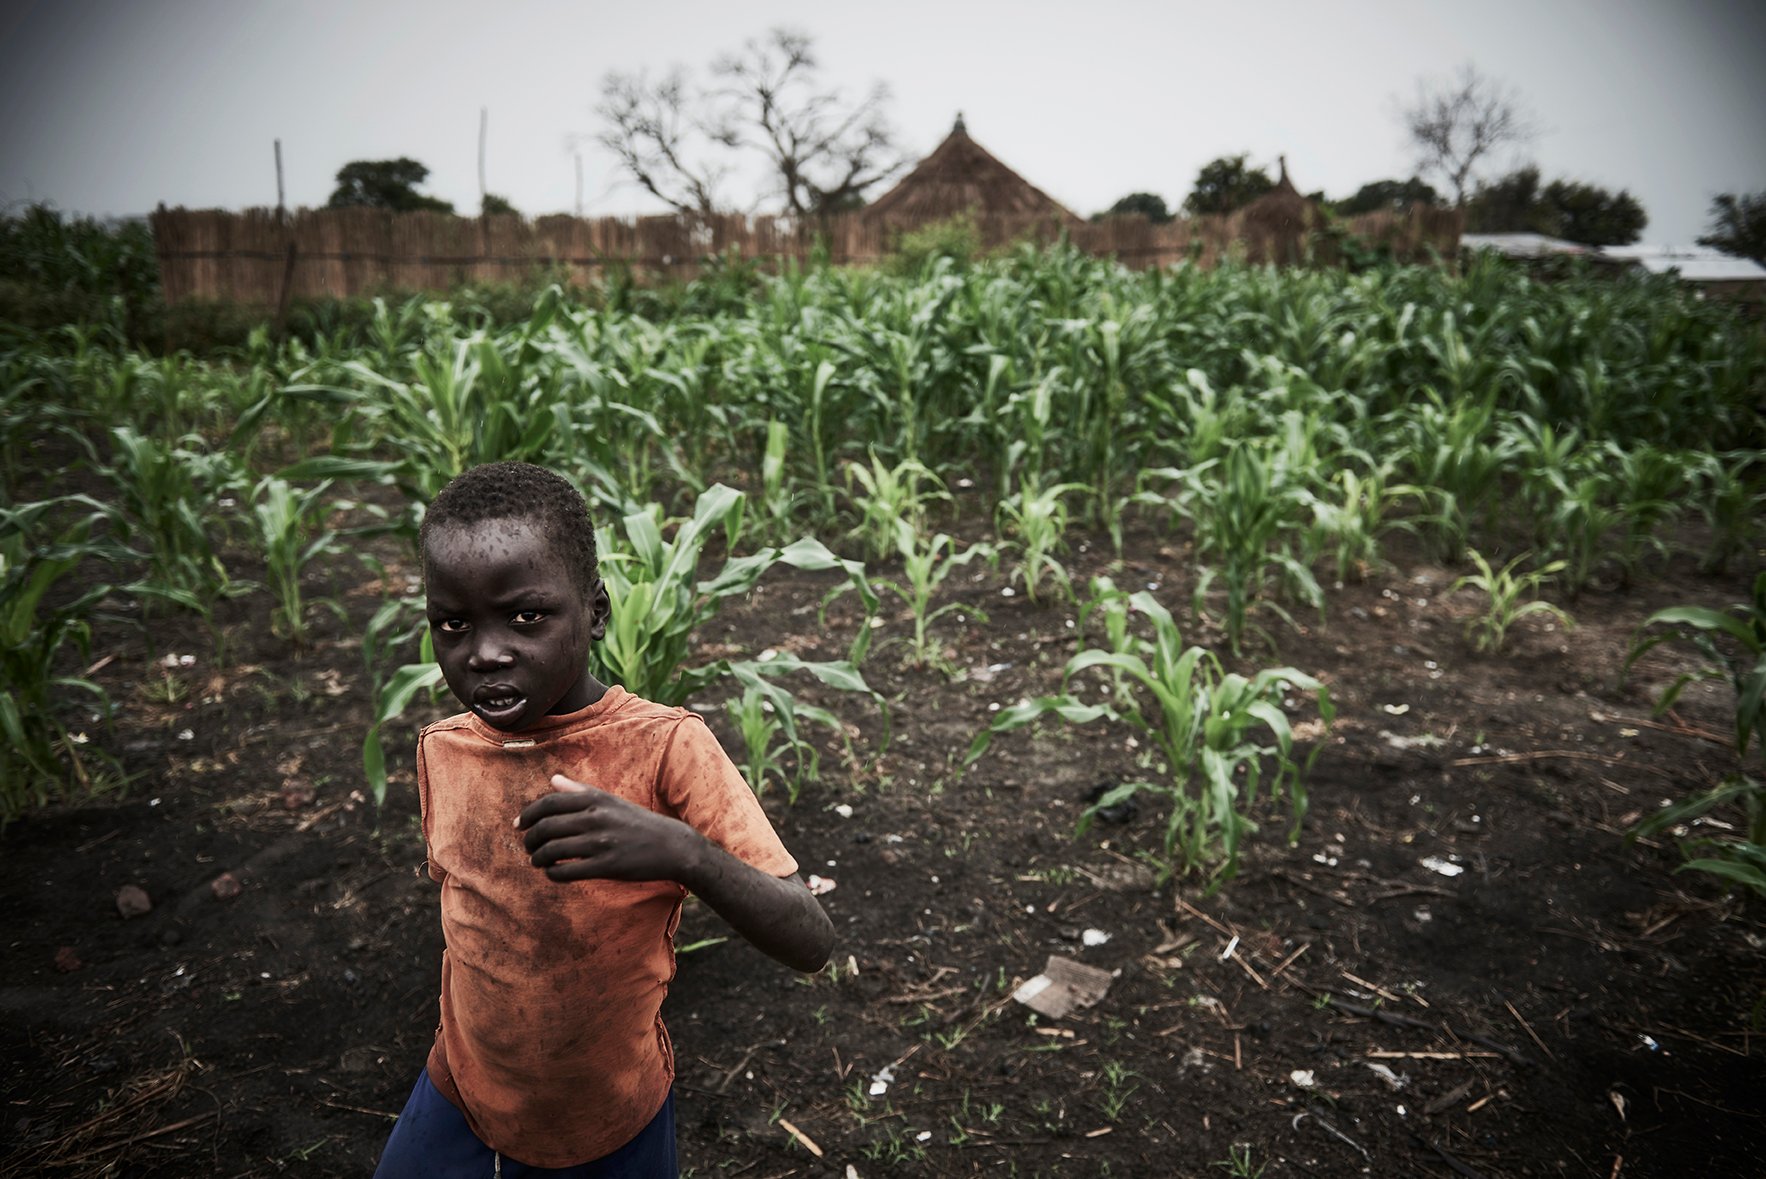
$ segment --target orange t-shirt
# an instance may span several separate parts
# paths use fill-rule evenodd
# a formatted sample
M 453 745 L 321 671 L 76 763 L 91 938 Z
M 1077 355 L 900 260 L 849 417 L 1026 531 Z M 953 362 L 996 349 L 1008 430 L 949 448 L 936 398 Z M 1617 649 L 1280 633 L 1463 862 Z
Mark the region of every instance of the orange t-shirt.
M 439 1027 L 427 1068 L 437 1088 L 463 1111 L 473 1131 L 492 1148 L 530 1165 L 557 1169 L 604 1157 L 636 1136 L 660 1108 L 672 1083 L 675 1064 L 659 1010 L 675 971 L 673 937 L 686 889 L 674 882 L 552 881 L 532 865 L 513 820 L 526 805 L 551 792 L 550 775 L 563 774 L 691 825 L 733 855 L 769 875 L 786 876 L 797 870 L 751 791 L 702 720 L 684 709 L 656 706 L 613 685 L 597 703 L 516 734 L 499 732 L 467 713 L 432 724 L 418 738 L 418 785 L 430 873 L 440 884 L 444 936 Z

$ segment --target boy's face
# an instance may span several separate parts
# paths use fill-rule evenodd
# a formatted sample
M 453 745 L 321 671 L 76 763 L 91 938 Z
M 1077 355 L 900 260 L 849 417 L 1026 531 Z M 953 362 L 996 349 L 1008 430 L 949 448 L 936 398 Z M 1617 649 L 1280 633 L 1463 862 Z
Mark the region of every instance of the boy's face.
M 603 637 L 611 609 L 606 589 L 598 579 L 587 599 L 543 531 L 534 522 L 517 518 L 438 528 L 428 536 L 424 555 L 427 613 L 436 655 L 447 685 L 460 702 L 490 726 L 509 733 L 527 729 L 549 714 L 570 713 L 597 700 L 604 688 L 587 670 L 589 644 Z

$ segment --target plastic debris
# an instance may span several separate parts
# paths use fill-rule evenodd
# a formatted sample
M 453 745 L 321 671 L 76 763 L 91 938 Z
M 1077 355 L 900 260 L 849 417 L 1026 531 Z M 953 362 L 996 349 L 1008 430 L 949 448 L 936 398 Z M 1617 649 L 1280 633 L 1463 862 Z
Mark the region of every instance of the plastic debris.
M 852 807 L 848 804 L 839 804 L 832 808 L 838 816 L 845 818 L 851 818 L 854 812 Z
M 1104 997 L 1114 979 L 1113 973 L 1057 955 L 1050 955 L 1042 972 L 1021 985 L 1013 994 L 1014 1000 L 1049 1018 L 1064 1018 L 1077 1009 L 1092 1006 Z
M 1290 1074 L 1290 1079 L 1292 1083 L 1301 1088 L 1306 1089 L 1315 1089 L 1317 1084 L 1313 1070 L 1293 1070 Z
M 1387 1083 L 1389 1087 L 1395 1090 L 1401 1090 L 1409 1084 L 1409 1077 L 1395 1073 L 1390 1067 L 1382 1063 L 1374 1062 L 1365 1062 L 1367 1067 Z
M 1401 736 L 1386 730 L 1380 730 L 1379 737 L 1393 748 L 1403 751 L 1418 749 L 1432 749 L 1441 747 L 1446 743 L 1442 737 L 1427 733 L 1414 736 Z
M 895 1072 L 893 1066 L 886 1066 L 871 1077 L 871 1081 L 868 1091 L 870 1097 L 884 1096 L 895 1077 Z
M 1438 874 L 1448 877 L 1455 877 L 1462 874 L 1465 870 L 1464 866 L 1433 856 L 1423 858 L 1418 862 L 1426 868 Z
M 837 886 L 835 879 L 812 874 L 807 878 L 807 885 L 812 895 L 824 895 L 834 890 Z
M 1083 945 L 1089 947 L 1102 945 L 1110 941 L 1112 935 L 1099 929 L 1089 928 L 1083 931 L 1081 938 Z

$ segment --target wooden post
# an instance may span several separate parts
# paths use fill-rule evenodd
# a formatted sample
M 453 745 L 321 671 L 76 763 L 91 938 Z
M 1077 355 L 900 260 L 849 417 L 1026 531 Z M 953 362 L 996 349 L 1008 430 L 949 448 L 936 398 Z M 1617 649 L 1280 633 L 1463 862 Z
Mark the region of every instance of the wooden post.
M 284 175 L 280 138 L 274 140 L 278 194 L 277 218 L 284 235 L 286 251 L 275 319 L 273 325 L 273 337 L 279 341 L 285 337 L 287 316 L 292 292 L 292 282 L 296 259 L 296 244 L 288 225 L 285 203 Z
M 488 211 L 486 204 L 487 193 L 485 160 L 488 125 L 488 107 L 481 107 L 478 149 L 478 175 L 480 195 L 480 213 L 478 219 L 478 251 L 480 260 L 479 265 L 474 267 L 473 279 L 477 280 L 489 252 Z

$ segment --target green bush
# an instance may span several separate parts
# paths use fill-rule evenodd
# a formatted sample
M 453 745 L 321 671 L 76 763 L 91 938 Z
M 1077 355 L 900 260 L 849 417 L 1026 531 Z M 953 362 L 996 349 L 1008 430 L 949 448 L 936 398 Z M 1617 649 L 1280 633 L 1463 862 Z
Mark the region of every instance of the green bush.
M 885 266 L 889 273 L 906 277 L 918 276 L 934 259 L 947 258 L 957 270 L 965 270 L 981 255 L 982 249 L 978 231 L 971 217 L 965 213 L 903 233 Z
M 151 232 L 145 221 L 127 220 L 105 223 L 89 218 L 68 218 L 48 204 L 37 203 L 16 214 L 0 216 L 0 323 L 32 332 L 46 333 L 67 324 L 100 324 L 110 327 L 126 339 L 139 340 L 153 325 L 160 305 L 158 273 Z

